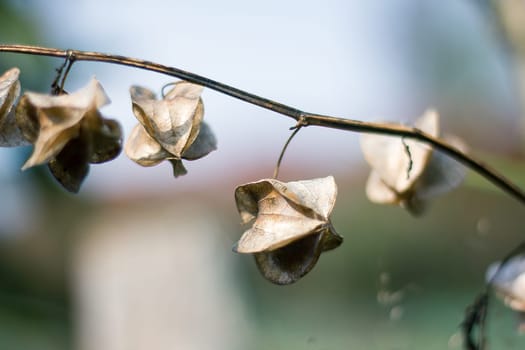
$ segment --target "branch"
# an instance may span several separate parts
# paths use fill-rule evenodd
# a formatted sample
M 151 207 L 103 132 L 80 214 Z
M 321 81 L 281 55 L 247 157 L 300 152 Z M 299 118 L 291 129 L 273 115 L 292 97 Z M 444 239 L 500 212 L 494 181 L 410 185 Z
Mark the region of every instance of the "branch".
M 415 128 L 389 123 L 373 123 L 310 113 L 252 94 L 236 88 L 202 76 L 176 68 L 162 65 L 157 63 L 124 56 L 77 50 L 63 50 L 52 48 L 22 45 L 0 45 L 0 52 L 6 52 L 67 58 L 71 61 L 95 61 L 129 66 L 161 73 L 207 87 L 216 91 L 289 117 L 301 122 L 303 126 L 313 125 L 349 131 L 373 133 L 403 137 L 416 140 L 430 145 L 458 161 L 484 177 L 498 187 L 525 205 L 525 193 L 521 189 L 495 170 L 480 161 L 439 139 L 425 133 Z

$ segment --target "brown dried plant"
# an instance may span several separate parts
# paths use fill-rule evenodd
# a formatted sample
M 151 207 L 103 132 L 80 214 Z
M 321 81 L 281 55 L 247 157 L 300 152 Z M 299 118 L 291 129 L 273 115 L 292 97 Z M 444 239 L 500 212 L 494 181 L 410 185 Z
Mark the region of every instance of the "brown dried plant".
M 335 203 L 337 188 L 333 176 L 330 177 L 284 183 L 275 179 L 266 179 L 239 186 L 235 191 L 235 196 L 237 207 L 244 224 L 253 222 L 250 228 L 246 230 L 234 248 L 235 252 L 253 254 L 257 265 L 264 277 L 276 284 L 289 284 L 297 281 L 313 268 L 322 252 L 336 248 L 342 243 L 342 237 L 337 234 L 330 221 L 330 214 Z

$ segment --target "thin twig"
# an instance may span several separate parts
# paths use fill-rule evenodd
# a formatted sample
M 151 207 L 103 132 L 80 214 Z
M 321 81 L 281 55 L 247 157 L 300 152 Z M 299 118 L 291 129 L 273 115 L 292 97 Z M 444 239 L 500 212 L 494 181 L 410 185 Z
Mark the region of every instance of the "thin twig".
M 301 129 L 302 125 L 298 125 L 300 126 L 295 127 L 293 132 L 289 137 L 284 145 L 277 162 L 276 166 L 274 170 L 273 177 L 275 179 L 277 179 L 281 163 L 286 150 L 289 144 L 294 137 L 298 132 Z
M 75 62 L 75 57 L 74 53 L 70 50 L 68 50 L 68 53 L 66 59 L 67 65 L 61 81 L 59 94 L 64 94 L 64 90 L 65 82 L 74 62 Z
M 489 291 L 487 286 L 484 291 L 478 295 L 473 303 L 467 307 L 464 320 L 462 324 L 462 328 L 464 337 L 464 345 L 466 350 L 481 350 L 485 348 L 485 323 L 487 312 L 489 297 Z M 478 341 L 474 341 L 474 331 L 478 328 Z
M 167 87 L 173 86 L 177 83 L 175 82 L 169 82 L 162 86 L 161 90 L 161 94 L 162 98 L 165 98 L 165 92 L 164 92 Z
M 487 318 L 490 299 L 490 295 L 487 291 L 482 297 L 483 298 L 482 302 L 482 306 L 479 311 L 479 322 L 478 329 L 479 327 L 478 342 L 478 346 L 480 350 L 486 350 L 486 322 Z
M 59 86 L 61 84 L 59 83 L 62 76 L 63 71 L 67 64 L 68 64 L 69 61 L 66 57 L 66 59 L 59 67 L 54 70 L 56 70 L 56 74 L 55 78 L 51 84 L 51 94 L 54 95 L 58 95 L 61 90 Z
M 208 78 L 176 68 L 167 66 L 152 62 L 124 56 L 77 50 L 63 50 L 52 48 L 22 45 L 0 45 L 0 52 L 6 52 L 39 55 L 64 58 L 73 55 L 76 61 L 96 61 L 124 65 L 156 72 L 179 78 L 203 86 L 244 101 L 292 118 L 297 121 L 302 120 L 308 125 L 313 125 L 350 131 L 374 133 L 404 137 L 428 144 L 448 155 L 484 177 L 516 199 L 525 205 L 525 193 L 521 189 L 495 170 L 440 139 L 422 132 L 415 128 L 389 123 L 374 123 L 309 113 L 244 91 Z

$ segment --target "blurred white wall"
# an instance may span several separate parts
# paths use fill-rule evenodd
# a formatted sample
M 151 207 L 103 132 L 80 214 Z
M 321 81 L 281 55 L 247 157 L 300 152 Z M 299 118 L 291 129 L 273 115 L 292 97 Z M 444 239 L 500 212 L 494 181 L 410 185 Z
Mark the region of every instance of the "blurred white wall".
M 170 203 L 160 203 L 158 199 L 149 203 L 129 202 L 117 208 L 105 207 L 79 227 L 80 233 L 73 256 L 72 274 L 74 302 L 74 323 L 76 328 L 77 350 L 142 350 L 151 349 L 220 350 L 247 349 L 249 320 L 245 318 L 242 301 L 233 275 L 231 261 L 233 255 L 229 249 L 224 249 L 224 236 L 213 213 L 200 206 Z

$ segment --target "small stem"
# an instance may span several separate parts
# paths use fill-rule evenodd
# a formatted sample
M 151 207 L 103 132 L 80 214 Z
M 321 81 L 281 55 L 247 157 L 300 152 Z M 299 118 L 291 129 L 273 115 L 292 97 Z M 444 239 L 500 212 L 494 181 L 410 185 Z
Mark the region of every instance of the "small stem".
M 161 88 L 161 94 L 162 98 L 165 98 L 165 92 L 164 92 L 166 88 L 170 86 L 173 86 L 177 83 L 173 82 L 170 82 L 166 84 Z
M 75 57 L 73 53 L 69 51 L 68 50 L 68 55 L 66 59 L 67 63 L 66 69 L 62 77 L 62 78 L 60 86 L 60 92 L 61 94 L 65 92 L 64 91 L 65 82 L 70 71 L 75 60 Z
M 417 129 L 396 124 L 382 123 L 372 123 L 309 113 L 244 91 L 208 78 L 176 68 L 162 65 L 157 63 L 128 57 L 87 51 L 73 50 L 62 50 L 51 48 L 23 45 L 0 45 L 0 52 L 7 52 L 68 58 L 73 56 L 76 61 L 95 61 L 129 66 L 164 74 L 204 86 L 219 92 L 244 101 L 292 118 L 297 121 L 301 120 L 307 125 L 313 125 L 351 131 L 383 134 L 403 137 L 416 140 L 430 145 L 448 155 L 479 174 L 483 176 L 495 185 L 525 205 L 525 193 L 517 186 L 493 169 L 440 139 L 424 133 Z
M 464 339 L 464 347 L 468 350 L 481 350 L 485 348 L 485 323 L 487 314 L 487 310 L 489 298 L 489 292 L 487 287 L 483 292 L 478 295 L 473 303 L 467 307 L 465 318 L 462 324 L 462 328 Z M 474 333 L 477 328 L 478 332 L 477 343 L 474 337 Z
M 298 132 L 301 129 L 302 125 L 298 125 L 297 127 L 294 127 L 294 130 L 287 140 L 281 152 L 274 170 L 273 177 L 275 179 L 277 179 L 280 167 L 280 165 L 284 156 L 286 150 L 289 144 L 294 137 Z
M 60 67 L 56 68 L 57 73 L 51 85 L 51 94 L 53 95 L 57 95 L 59 94 L 61 90 L 59 87 L 59 82 L 62 76 L 63 71 L 69 61 L 67 58 L 62 64 Z
M 488 293 L 484 295 L 484 304 L 480 311 L 479 318 L 479 323 L 478 346 L 480 350 L 485 350 L 486 348 L 486 322 L 488 311 L 489 304 L 490 300 L 489 294 Z

